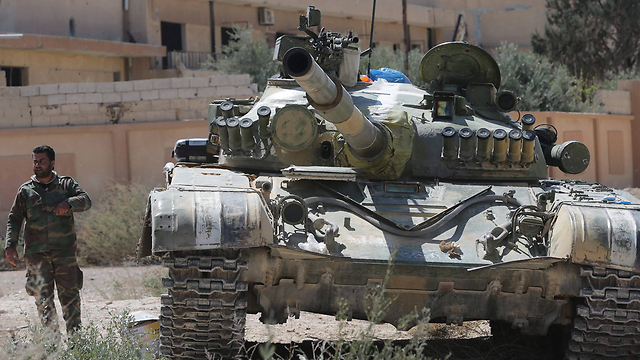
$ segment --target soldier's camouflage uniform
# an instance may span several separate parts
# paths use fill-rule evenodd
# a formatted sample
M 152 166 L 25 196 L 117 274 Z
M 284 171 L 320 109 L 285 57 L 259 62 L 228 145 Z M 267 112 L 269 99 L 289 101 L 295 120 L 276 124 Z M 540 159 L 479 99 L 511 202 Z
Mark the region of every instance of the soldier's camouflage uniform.
M 82 273 L 77 264 L 76 255 L 76 237 L 73 213 L 89 209 L 92 203 L 86 192 L 80 188 L 77 182 L 69 176 L 59 176 L 53 171 L 53 179 L 46 184 L 38 182 L 34 176 L 20 187 L 9 215 L 5 247 L 16 247 L 20 230 L 24 220 L 25 258 L 27 265 L 27 280 L 26 289 L 29 294 L 36 297 L 36 303 L 41 320 L 48 326 L 56 323 L 56 313 L 54 302 L 54 283 L 58 290 L 58 297 L 61 303 L 67 331 L 70 335 L 80 324 L 81 320 L 79 291 L 82 287 Z M 63 201 L 68 201 L 71 207 L 69 211 L 62 215 L 56 215 L 53 210 Z

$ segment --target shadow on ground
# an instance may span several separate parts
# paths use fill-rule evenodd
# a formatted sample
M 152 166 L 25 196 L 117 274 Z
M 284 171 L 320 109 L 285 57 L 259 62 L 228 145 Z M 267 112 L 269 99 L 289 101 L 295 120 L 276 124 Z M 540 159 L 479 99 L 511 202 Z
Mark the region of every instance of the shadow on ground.
M 525 336 L 518 336 L 517 338 L 506 340 L 501 340 L 491 337 L 468 339 L 448 339 L 428 340 L 424 354 L 424 358 L 456 360 L 510 360 L 514 359 L 523 360 L 554 360 L 563 358 L 563 346 L 549 337 Z M 304 353 L 307 359 L 318 359 L 323 346 L 321 341 L 305 341 L 298 344 L 274 344 L 276 350 L 275 359 L 285 359 L 298 358 L 297 354 Z M 247 343 L 246 347 L 252 355 L 251 359 L 261 359 L 256 343 Z M 402 346 L 408 344 L 408 340 L 398 340 L 393 342 L 393 346 Z M 323 357 L 330 358 L 332 353 L 326 350 Z M 385 346 L 382 341 L 375 344 L 380 347 Z

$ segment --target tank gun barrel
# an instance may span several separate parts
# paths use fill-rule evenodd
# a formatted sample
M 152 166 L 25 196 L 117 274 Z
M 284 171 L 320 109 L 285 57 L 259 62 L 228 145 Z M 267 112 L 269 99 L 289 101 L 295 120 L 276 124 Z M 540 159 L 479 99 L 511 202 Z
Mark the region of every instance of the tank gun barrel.
M 343 134 L 347 143 L 354 154 L 363 159 L 375 159 L 385 151 L 387 141 L 384 130 L 367 120 L 358 108 L 354 106 L 353 101 L 350 95 L 338 80 L 334 80 L 327 75 L 311 56 L 308 51 L 302 48 L 292 48 L 286 52 L 283 58 L 283 66 L 285 70 L 302 88 L 307 94 L 307 98 L 313 107 L 317 110 Z

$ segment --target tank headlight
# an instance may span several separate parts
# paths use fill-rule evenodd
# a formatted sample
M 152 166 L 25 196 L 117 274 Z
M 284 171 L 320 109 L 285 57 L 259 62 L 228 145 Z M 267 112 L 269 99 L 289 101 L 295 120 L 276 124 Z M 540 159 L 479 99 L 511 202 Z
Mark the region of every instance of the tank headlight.
M 518 100 L 514 93 L 510 91 L 499 91 L 496 96 L 496 105 L 500 111 L 505 112 L 509 112 L 515 110 L 517 106 Z
M 308 209 L 306 204 L 304 200 L 297 196 L 291 195 L 284 198 L 280 200 L 278 208 L 283 221 L 288 224 L 293 225 L 303 224 L 307 217 L 308 213 Z

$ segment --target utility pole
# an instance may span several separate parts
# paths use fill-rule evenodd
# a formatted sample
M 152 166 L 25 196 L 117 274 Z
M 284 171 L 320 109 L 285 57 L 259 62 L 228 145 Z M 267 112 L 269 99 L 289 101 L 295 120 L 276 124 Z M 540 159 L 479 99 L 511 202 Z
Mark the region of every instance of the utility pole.
M 402 6 L 403 34 L 403 38 L 405 46 L 405 61 L 404 65 L 405 69 L 405 75 L 408 75 L 409 71 L 409 53 L 411 45 L 410 35 L 410 31 L 409 26 L 407 22 L 407 0 L 402 0 Z
M 216 49 L 215 34 L 215 20 L 214 5 L 214 1 L 209 1 L 209 10 L 210 26 L 211 48 L 211 52 L 215 58 Z

